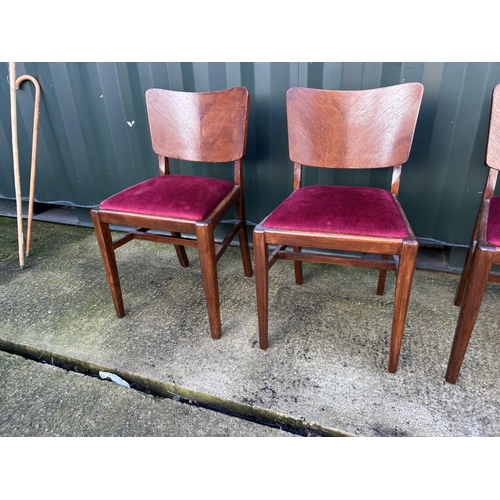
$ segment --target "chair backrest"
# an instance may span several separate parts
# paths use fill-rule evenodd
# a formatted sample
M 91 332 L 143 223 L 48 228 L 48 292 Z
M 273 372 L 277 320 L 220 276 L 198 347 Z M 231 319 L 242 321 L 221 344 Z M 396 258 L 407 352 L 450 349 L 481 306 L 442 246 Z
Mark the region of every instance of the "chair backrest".
M 500 83 L 494 89 L 493 94 L 489 129 L 488 142 L 486 156 L 486 164 L 491 168 L 498 170 L 500 170 Z
M 248 122 L 249 92 L 244 86 L 225 90 L 210 92 L 183 92 L 160 89 L 150 89 L 146 91 L 146 102 L 153 149 L 160 156 L 182 160 L 202 162 L 229 162 L 241 159 L 245 154 Z
M 367 90 L 347 91 L 325 90 L 295 87 L 287 91 L 287 114 L 290 158 L 294 163 L 311 166 L 333 168 L 378 168 L 402 165 L 408 160 L 423 93 L 423 86 L 419 83 L 408 83 L 387 87 Z

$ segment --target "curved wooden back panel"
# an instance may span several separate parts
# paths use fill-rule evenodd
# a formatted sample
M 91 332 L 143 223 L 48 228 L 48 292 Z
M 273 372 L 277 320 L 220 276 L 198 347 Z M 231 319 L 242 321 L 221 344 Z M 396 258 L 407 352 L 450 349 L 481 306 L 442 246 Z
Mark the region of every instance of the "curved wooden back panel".
M 494 89 L 493 94 L 488 141 L 486 157 L 486 164 L 490 167 L 500 171 L 500 83 Z
M 423 86 L 419 83 L 407 83 L 383 88 L 354 91 L 323 90 L 297 87 L 289 89 L 287 93 L 287 112 L 290 159 L 295 163 L 312 166 L 332 168 L 379 168 L 400 165 L 408 160 L 423 93 Z
M 227 162 L 239 160 L 245 155 L 246 141 L 248 123 L 249 93 L 245 87 L 237 87 L 213 92 L 182 92 L 159 89 L 150 89 L 146 91 L 146 102 L 153 149 L 158 155 L 183 160 L 205 162 Z

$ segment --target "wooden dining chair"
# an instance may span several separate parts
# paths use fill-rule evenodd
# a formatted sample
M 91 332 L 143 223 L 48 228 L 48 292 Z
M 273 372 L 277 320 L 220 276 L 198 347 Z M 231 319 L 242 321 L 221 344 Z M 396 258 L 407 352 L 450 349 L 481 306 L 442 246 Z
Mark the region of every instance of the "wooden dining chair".
M 388 370 L 394 373 L 397 368 L 414 269 L 418 250 L 418 243 L 398 201 L 401 167 L 408 159 L 423 93 L 423 86 L 419 83 L 407 83 L 378 89 L 351 91 L 322 90 L 306 88 L 292 88 L 287 91 L 286 102 L 290 159 L 294 164 L 294 182 L 292 194 L 254 229 L 254 251 L 260 347 L 266 350 L 268 341 L 268 272 L 277 259 L 294 260 L 296 284 L 303 284 L 302 262 L 339 264 L 379 269 L 377 294 L 383 295 L 387 270 L 396 270 L 397 277 Z M 301 187 L 303 166 L 346 169 L 366 169 L 393 167 L 392 181 L 390 191 L 373 187 L 322 185 Z M 354 252 L 354 257 L 315 252 L 303 252 L 303 248 Z M 362 258 L 355 253 L 381 254 L 382 258 Z
M 445 378 L 447 382 L 454 384 L 458 377 L 485 291 L 488 282 L 500 282 L 500 273 L 492 271 L 493 264 L 500 264 L 500 196 L 494 196 L 497 179 L 500 168 L 500 84 L 494 88 L 492 102 L 485 164 L 489 167 L 489 171 L 476 223 L 455 298 L 455 305 L 460 306 L 460 310 Z
M 174 244 L 180 265 L 184 267 L 190 264 L 184 247 L 195 246 L 198 250 L 212 338 L 216 339 L 221 337 L 221 327 L 217 271 L 217 263 L 235 236 L 238 235 L 245 276 L 250 277 L 253 273 L 249 250 L 244 203 L 243 168 L 248 124 L 249 92 L 244 86 L 212 92 L 181 92 L 159 89 L 148 89 L 145 96 L 153 150 L 159 157 L 159 176 L 140 182 L 104 200 L 99 207 L 91 211 L 94 226 L 110 289 L 118 318 L 125 315 L 115 253 L 117 248 L 134 239 L 141 239 Z M 170 174 L 169 158 L 194 162 L 234 163 L 234 182 L 194 175 Z M 236 206 L 236 221 L 221 243 L 217 245 L 214 239 L 214 229 L 233 206 Z M 108 224 L 136 227 L 136 229 L 113 241 Z

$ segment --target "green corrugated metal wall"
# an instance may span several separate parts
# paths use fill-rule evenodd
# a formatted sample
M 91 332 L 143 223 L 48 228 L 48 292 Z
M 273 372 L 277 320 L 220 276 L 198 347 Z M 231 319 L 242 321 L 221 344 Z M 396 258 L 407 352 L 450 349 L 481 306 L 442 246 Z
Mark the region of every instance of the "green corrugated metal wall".
M 297 86 L 331 89 L 364 89 L 417 80 L 425 86 L 425 92 L 410 160 L 403 169 L 400 197 L 413 229 L 422 242 L 452 245 L 468 245 L 486 176 L 484 161 L 492 89 L 500 80 L 500 63 L 401 63 L 349 62 L 343 63 L 180 63 L 18 63 L 16 64 L 17 76 L 28 74 L 36 77 L 42 88 L 36 193 L 37 202 L 84 207 L 79 212 L 81 219 L 87 218 L 87 209 L 111 194 L 157 173 L 157 160 L 151 148 L 144 99 L 145 90 L 152 87 L 189 91 L 208 91 L 243 85 L 251 91 L 251 107 L 245 171 L 245 182 L 248 219 L 256 224 L 292 191 L 292 166 L 288 158 L 285 105 L 285 94 L 288 87 Z M 15 199 L 12 165 L 8 63 L 0 63 L 0 198 Z M 17 93 L 20 157 L 24 198 L 28 195 L 34 89 L 31 83 L 25 82 Z M 335 172 L 309 168 L 305 175 L 306 184 L 333 182 L 387 186 L 390 177 L 386 171 Z M 232 178 L 230 169 L 214 170 L 213 166 L 188 164 L 184 171 Z M 180 167 L 176 162 L 172 169 L 177 172 Z

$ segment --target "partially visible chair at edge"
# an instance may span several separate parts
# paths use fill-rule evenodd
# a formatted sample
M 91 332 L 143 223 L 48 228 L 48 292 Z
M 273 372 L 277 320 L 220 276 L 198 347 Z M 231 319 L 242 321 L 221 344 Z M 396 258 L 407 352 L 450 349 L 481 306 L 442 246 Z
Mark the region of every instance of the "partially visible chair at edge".
M 302 262 L 327 263 L 380 269 L 377 294 L 383 294 L 387 269 L 397 271 L 397 277 L 388 370 L 396 372 L 418 248 L 418 243 L 398 201 L 401 167 L 408 160 L 423 93 L 423 86 L 419 83 L 408 83 L 388 87 L 367 90 L 349 91 L 322 90 L 307 88 L 290 88 L 286 97 L 289 150 L 289 156 L 294 165 L 293 193 L 254 229 L 254 252 L 260 347 L 266 350 L 268 342 L 268 272 L 277 259 L 294 260 L 295 282 L 302 284 Z M 366 169 L 393 167 L 391 190 L 369 187 L 321 185 L 301 187 L 302 166 L 348 169 Z M 335 250 L 376 254 L 381 254 L 382 258 L 365 259 L 304 252 L 303 248 Z M 269 245 L 276 246 L 269 256 Z
M 489 171 L 472 239 L 465 262 L 455 299 L 455 305 L 461 306 L 445 378 L 448 383 L 456 383 L 487 285 L 489 281 L 500 282 L 500 273 L 492 272 L 492 264 L 500 264 L 500 196 L 494 196 L 495 188 L 500 167 L 500 84 L 494 88 L 493 95 L 485 164 L 489 167 Z
M 249 277 L 253 274 L 248 243 L 243 191 L 243 158 L 245 154 L 248 123 L 249 93 L 243 86 L 230 89 L 212 92 L 181 92 L 158 89 L 148 89 L 145 96 L 153 149 L 159 159 L 159 176 L 140 182 L 104 200 L 97 209 L 91 211 L 94 226 L 117 316 L 124 317 L 124 309 L 115 253 L 117 248 L 135 238 L 174 244 L 180 266 L 189 266 L 185 246 L 198 246 L 201 270 L 212 338 L 216 339 L 221 337 L 221 329 L 217 269 L 217 262 L 233 239 L 238 234 L 245 276 Z M 169 173 L 169 158 L 197 162 L 234 162 L 234 182 L 220 179 Z M 236 222 L 223 241 L 217 245 L 214 240 L 214 229 L 233 206 L 236 206 Z M 109 225 L 133 226 L 138 228 L 113 242 Z M 149 233 L 150 229 L 164 231 L 168 233 Z M 194 235 L 194 238 L 184 237 L 181 233 Z

